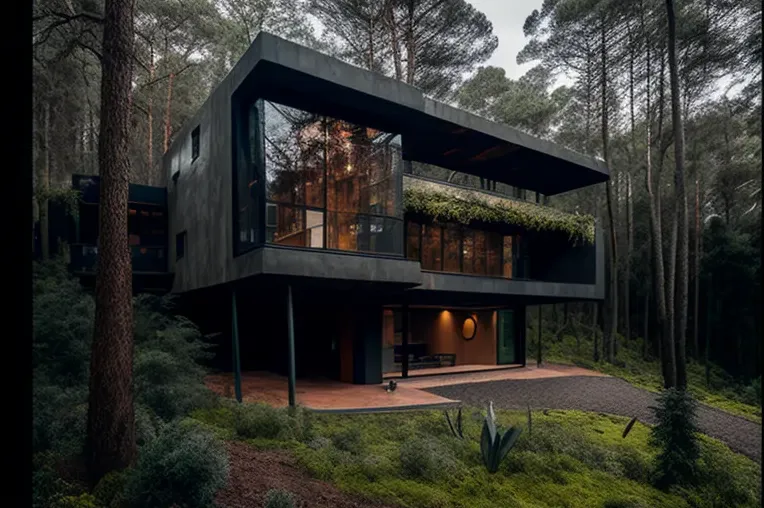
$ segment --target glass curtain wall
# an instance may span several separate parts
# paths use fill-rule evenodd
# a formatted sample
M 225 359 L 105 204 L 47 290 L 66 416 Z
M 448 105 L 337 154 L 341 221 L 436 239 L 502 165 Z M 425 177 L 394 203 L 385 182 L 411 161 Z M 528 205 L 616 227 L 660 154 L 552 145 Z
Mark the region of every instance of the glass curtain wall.
M 408 220 L 406 228 L 406 258 L 420 261 L 423 270 L 428 270 L 512 278 L 529 278 L 529 266 L 525 239 L 519 235 L 505 235 L 495 232 L 479 230 L 453 224 L 422 224 Z
M 302 111 L 267 101 L 261 101 L 264 120 L 264 143 L 266 186 L 266 242 L 280 245 L 399 255 L 403 255 L 403 230 L 401 188 L 397 176 L 401 169 L 401 158 L 395 135 Z

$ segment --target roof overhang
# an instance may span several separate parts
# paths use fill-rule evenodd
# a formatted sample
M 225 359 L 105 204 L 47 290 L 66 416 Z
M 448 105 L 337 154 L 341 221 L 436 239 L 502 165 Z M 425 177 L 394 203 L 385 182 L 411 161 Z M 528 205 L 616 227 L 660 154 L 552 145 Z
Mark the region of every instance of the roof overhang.
M 308 111 L 338 118 L 402 135 L 404 158 L 431 164 L 550 195 L 607 181 L 609 170 L 602 161 L 564 148 L 520 131 L 425 97 L 421 91 L 407 84 L 355 66 L 267 33 L 261 32 L 231 73 L 233 98 L 261 97 Z

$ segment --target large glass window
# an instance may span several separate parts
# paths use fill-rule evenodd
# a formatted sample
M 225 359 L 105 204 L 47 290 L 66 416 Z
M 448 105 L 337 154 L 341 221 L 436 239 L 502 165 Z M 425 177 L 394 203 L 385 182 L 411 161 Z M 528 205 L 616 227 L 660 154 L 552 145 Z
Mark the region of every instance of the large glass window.
M 399 146 L 394 135 L 342 121 L 316 115 L 263 100 L 266 189 L 266 242 L 294 246 L 403 255 L 403 228 L 400 186 L 397 177 L 401 167 Z
M 234 179 L 235 189 L 234 196 L 234 225 L 236 237 L 235 249 L 237 254 L 254 248 L 258 241 L 258 206 L 259 200 L 256 192 L 261 166 L 258 158 L 262 113 L 257 102 L 246 107 L 237 108 L 233 111 L 235 123 L 235 155 L 236 159 Z
M 521 264 L 518 260 L 523 259 L 523 266 L 527 266 L 527 255 L 518 251 L 519 238 L 494 232 L 473 229 L 453 224 L 440 225 L 436 224 L 421 224 L 409 220 L 407 228 L 407 258 L 420 260 L 422 269 L 429 270 L 495 276 L 501 276 L 506 278 L 521 277 L 516 270 Z

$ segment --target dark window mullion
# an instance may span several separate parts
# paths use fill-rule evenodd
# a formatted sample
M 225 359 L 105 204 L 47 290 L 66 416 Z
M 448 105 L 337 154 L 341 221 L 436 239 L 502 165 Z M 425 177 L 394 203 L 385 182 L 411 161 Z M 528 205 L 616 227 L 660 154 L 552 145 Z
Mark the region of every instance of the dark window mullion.
M 440 271 L 444 271 L 445 261 L 445 254 L 444 249 L 445 241 L 445 227 L 441 225 L 440 244 L 441 249 Z

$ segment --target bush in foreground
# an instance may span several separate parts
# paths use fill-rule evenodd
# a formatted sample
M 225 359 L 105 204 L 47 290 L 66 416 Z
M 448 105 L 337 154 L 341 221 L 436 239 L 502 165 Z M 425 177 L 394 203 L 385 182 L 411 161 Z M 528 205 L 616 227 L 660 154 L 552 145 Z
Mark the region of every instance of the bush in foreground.
M 125 489 L 125 499 L 130 506 L 150 508 L 164 508 L 174 505 L 192 508 L 210 506 L 216 492 L 225 485 L 228 475 L 228 460 L 224 446 L 210 433 L 193 424 L 176 422 L 166 427 L 157 438 L 142 449 L 135 469 L 130 472 Z
M 266 494 L 265 508 L 296 508 L 296 500 L 294 495 L 289 491 L 277 489 L 271 489 Z
M 425 480 L 434 482 L 445 478 L 462 476 L 464 465 L 456 458 L 451 450 L 446 447 L 437 439 L 425 436 L 413 437 L 403 442 L 400 447 L 400 456 L 401 470 L 405 477 Z

